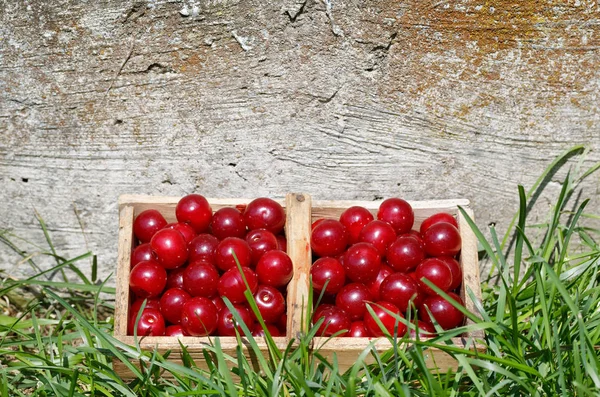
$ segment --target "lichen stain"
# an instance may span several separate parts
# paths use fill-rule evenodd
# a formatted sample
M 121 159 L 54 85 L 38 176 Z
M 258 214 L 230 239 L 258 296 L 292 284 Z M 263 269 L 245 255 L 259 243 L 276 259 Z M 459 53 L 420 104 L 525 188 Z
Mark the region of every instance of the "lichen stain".
M 600 44 L 600 28 L 597 22 L 600 15 L 593 5 L 570 6 L 558 1 L 519 1 L 493 0 L 495 1 L 429 2 L 411 1 L 403 5 L 397 21 L 398 35 L 395 44 L 390 47 L 386 68 L 379 84 L 379 95 L 390 98 L 401 99 L 407 109 L 416 103 L 440 114 L 446 115 L 450 106 L 458 117 L 466 117 L 472 108 L 502 103 L 509 96 L 520 106 L 547 106 L 569 103 L 573 93 L 580 92 L 598 77 L 598 64 L 600 60 L 597 49 Z M 487 100 L 479 99 L 483 93 L 490 95 Z M 593 94 L 589 93 L 587 103 Z

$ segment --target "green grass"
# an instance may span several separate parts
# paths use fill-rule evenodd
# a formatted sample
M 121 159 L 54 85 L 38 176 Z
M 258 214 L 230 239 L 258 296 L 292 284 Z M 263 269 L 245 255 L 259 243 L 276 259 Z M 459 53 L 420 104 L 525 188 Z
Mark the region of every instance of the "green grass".
M 492 272 L 482 284 L 483 300 L 476 302 L 477 313 L 468 313 L 474 324 L 443 333 L 433 339 L 394 344 L 390 351 L 379 355 L 371 345 L 364 350 L 354 366 L 343 374 L 339 374 L 337 361 L 324 359 L 310 342 L 316 331 L 315 327 L 285 349 L 279 350 L 271 338 L 266 339 L 270 354 L 252 361 L 239 354 L 237 358 L 223 354 L 218 339 L 203 353 L 209 370 L 201 370 L 184 348 L 182 366 L 170 362 L 167 355 L 141 351 L 135 346 L 128 346 L 112 337 L 114 288 L 109 287 L 110 280 L 97 280 L 97 259 L 90 252 L 71 259 L 58 255 L 43 220 L 36 214 L 42 231 L 46 237 L 47 247 L 28 247 L 36 255 L 22 251 L 23 240 L 0 230 L 0 242 L 23 257 L 37 275 L 23 280 L 3 279 L 0 289 L 5 314 L 0 316 L 0 396 L 188 396 L 192 395 L 421 396 L 490 395 L 509 396 L 600 396 L 600 262 L 599 231 L 586 225 L 585 220 L 597 220 L 600 215 L 586 212 L 588 201 L 578 196 L 578 183 L 594 174 L 600 165 L 584 169 L 585 148 L 575 146 L 551 163 L 529 191 L 519 186 L 516 190 L 520 206 L 507 230 L 500 237 L 493 226 L 485 234 L 471 221 L 471 226 L 480 241 L 482 259 L 491 263 Z M 546 221 L 535 224 L 528 222 L 528 215 L 546 182 L 565 166 L 570 168 Z M 436 347 L 455 357 L 459 365 L 456 371 L 441 372 L 428 369 L 424 357 L 428 349 Z M 486 351 L 479 353 L 454 345 L 451 340 L 462 331 L 484 330 Z M 113 370 L 112 363 L 115 358 L 128 365 L 134 376 L 133 380 L 122 380 Z M 52 258 L 53 266 L 45 270 L 36 261 L 44 257 Z M 91 260 L 92 265 L 89 277 L 78 268 Z M 250 348 L 258 352 L 257 342 L 249 337 Z M 374 364 L 363 363 L 368 355 Z

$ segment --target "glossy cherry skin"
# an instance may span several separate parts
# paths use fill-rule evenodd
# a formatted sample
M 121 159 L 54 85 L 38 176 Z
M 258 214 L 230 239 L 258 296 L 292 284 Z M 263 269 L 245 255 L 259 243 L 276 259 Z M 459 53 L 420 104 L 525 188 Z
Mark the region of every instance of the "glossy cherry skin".
M 452 282 L 449 288 L 450 291 L 455 290 L 461 285 L 462 281 L 462 270 L 460 265 L 458 261 L 451 257 L 437 257 L 437 259 L 444 261 L 450 269 L 452 274 Z
M 436 322 L 445 330 L 451 329 L 462 325 L 464 321 L 464 316 L 461 311 L 456 308 L 449 302 L 439 295 L 429 296 L 425 298 L 419 311 L 419 318 L 426 323 L 432 324 L 433 322 L 426 308 L 428 308 Z M 462 301 L 459 296 L 454 293 L 450 292 L 447 294 L 458 303 L 462 305 Z
M 209 335 L 215 331 L 217 327 L 218 315 L 217 309 L 211 300 L 205 297 L 193 297 L 185 302 L 182 309 L 181 320 L 181 324 L 184 331 L 187 335 L 196 336 L 204 336 Z
M 204 196 L 197 194 L 190 194 L 180 199 L 175 209 L 177 221 L 190 224 L 197 234 L 205 233 L 209 228 L 212 217 L 212 208 Z
M 346 277 L 344 268 L 337 259 L 329 257 L 323 257 L 316 260 L 311 266 L 310 271 L 314 293 L 318 296 L 325 287 L 325 294 L 336 294 L 344 286 Z
M 445 222 L 449 223 L 458 228 L 457 220 L 450 214 L 441 212 L 442 213 L 437 213 L 425 219 L 422 223 L 420 227 L 420 233 L 423 234 L 431 226 L 436 223 Z
M 176 223 L 171 223 L 165 226 L 165 228 L 176 230 L 180 232 L 184 238 L 185 242 L 189 244 L 196 236 L 197 235 L 195 231 L 190 225 L 185 223 L 178 222 Z
M 158 259 L 158 262 L 166 269 L 173 269 L 182 266 L 188 259 L 188 246 L 183 236 L 179 231 L 171 229 L 160 229 L 152 238 L 150 244 Z
M 154 234 L 159 230 L 163 228 L 167 225 L 167 222 L 160 212 L 156 210 L 150 209 L 141 212 L 134 220 L 133 227 L 134 234 L 141 243 L 149 242 Z
M 256 272 L 258 280 L 261 284 L 269 285 L 278 288 L 285 287 L 293 276 L 293 264 L 291 259 L 285 252 L 277 250 L 273 250 L 267 252 L 261 257 L 256 266 Z
M 404 318 L 404 317 L 398 308 L 390 302 L 383 301 L 379 301 L 370 305 L 375 315 L 381 322 L 384 328 L 389 335 L 403 337 L 407 330 L 406 325 L 398 320 L 384 309 L 386 309 L 400 318 Z M 373 316 L 366 310 L 363 320 L 366 328 L 371 335 L 375 337 L 385 336 L 385 334 Z
M 232 303 L 239 303 L 246 302 L 246 298 L 244 294 L 247 288 L 247 287 L 238 268 L 231 268 L 222 275 L 218 282 L 217 288 L 220 296 L 228 298 Z M 243 274 L 248 284 L 251 294 L 255 293 L 258 287 L 258 279 L 255 272 L 251 269 L 247 267 L 242 267 Z
M 422 246 L 417 239 L 409 235 L 401 235 L 387 247 L 386 258 L 389 266 L 398 272 L 409 272 L 415 269 L 419 263 L 425 259 L 425 252 Z
M 382 283 L 390 274 L 394 273 L 393 269 L 386 265 L 382 264 L 379 273 L 375 279 L 365 284 L 369 290 L 372 296 L 374 301 L 382 300 L 380 292 L 380 287 Z
M 137 264 L 142 261 L 147 261 L 151 260 L 153 261 L 157 261 L 157 257 L 152 250 L 150 243 L 144 243 L 137 246 L 132 252 L 130 262 L 132 268 Z
M 345 336 L 352 337 L 369 337 L 371 336 L 364 323 L 364 321 L 355 321 L 351 323 L 349 333 Z
M 191 296 L 201 296 L 209 298 L 213 297 L 217 292 L 217 284 L 220 278 L 217 269 L 211 264 L 205 261 L 196 261 L 189 264 L 185 269 L 183 275 L 183 284 L 184 290 L 188 292 Z
M 335 302 L 336 306 L 344 310 L 347 314 L 350 320 L 353 321 L 361 320 L 363 318 L 366 311 L 366 307 L 365 302 L 373 300 L 368 288 L 363 284 L 357 283 L 350 283 L 343 287 L 337 295 Z
M 315 314 L 313 317 L 313 321 L 316 325 L 320 318 L 324 318 L 324 322 L 320 325 L 316 335 L 319 336 L 331 336 L 335 334 L 340 337 L 345 336 L 348 332 L 350 328 L 351 322 L 347 314 L 339 307 L 331 305 L 324 306 L 323 308 L 319 307 L 315 310 Z
M 134 318 L 134 321 L 144 301 L 146 301 L 146 305 L 145 308 L 151 308 L 155 309 L 160 310 L 160 300 L 157 298 L 150 298 L 146 299 L 142 298 L 138 298 L 131 304 L 129 312 L 129 316 Z
M 160 311 L 156 309 L 150 308 L 145 308 L 141 314 L 139 320 L 137 324 L 137 336 L 163 336 L 165 333 L 165 322 L 163 317 Z M 131 324 L 130 334 L 133 335 L 133 329 L 135 326 L 136 317 L 132 317 L 130 324 Z
M 278 244 L 278 249 L 282 251 L 287 252 L 287 240 L 285 235 L 280 234 L 276 235 L 276 236 Z
M 370 222 L 374 220 L 373 214 L 365 208 L 360 206 L 352 206 L 345 210 L 340 216 L 339 221 L 345 226 L 349 236 L 349 244 L 354 244 L 359 242 L 359 235 L 363 227 Z
M 460 252 L 462 243 L 460 234 L 457 228 L 451 224 L 446 222 L 441 222 L 431 225 L 423 234 L 423 240 L 426 253 L 430 256 L 455 256 Z
M 378 220 L 374 220 L 367 224 L 361 231 L 359 235 L 359 242 L 366 242 L 372 244 L 378 251 L 380 256 L 384 258 L 386 254 L 387 248 L 392 242 L 396 240 L 396 234 L 393 228 L 388 223 Z
M 344 255 L 342 263 L 345 271 L 346 277 L 353 282 L 357 282 L 366 283 L 376 279 L 377 276 L 381 267 L 381 257 L 378 250 L 371 243 L 359 242 L 348 248 Z
M 281 332 L 278 327 L 273 324 L 268 324 L 267 322 L 266 326 L 267 330 L 272 337 L 276 337 L 283 336 Z M 264 337 L 265 335 L 265 331 L 261 325 L 259 324 L 261 323 L 255 323 L 251 331 L 253 336 L 258 337 Z
M 398 198 L 388 198 L 381 203 L 377 215 L 377 219 L 385 222 L 391 225 L 397 234 L 407 233 L 411 230 L 414 223 L 414 213 L 410 204 L 405 200 Z
M 217 295 L 213 297 L 212 296 L 211 300 L 217 309 L 217 311 L 219 311 L 223 308 L 227 306 L 226 305 L 223 299 L 220 295 Z
M 422 294 L 419 289 L 418 285 L 413 278 L 403 273 L 393 273 L 386 278 L 381 285 L 380 292 L 381 299 L 389 302 L 395 305 L 402 313 L 406 313 L 409 307 L 411 301 L 412 301 L 415 309 L 419 307 L 422 299 Z
M 412 322 L 418 330 L 419 336 L 421 338 L 428 338 L 436 336 L 436 332 L 434 326 L 421 320 L 417 320 Z M 417 335 L 417 329 L 409 329 L 410 337 L 414 339 Z
M 167 281 L 165 289 L 175 288 L 184 289 L 183 278 L 183 273 L 187 267 L 181 267 L 174 269 L 167 271 Z
M 253 266 L 256 266 L 261 257 L 267 252 L 273 250 L 278 250 L 279 246 L 277 238 L 275 235 L 266 229 L 257 229 L 247 232 L 245 239 L 251 250 L 251 262 Z
M 216 263 L 216 249 L 219 244 L 219 240 L 211 234 L 203 233 L 195 237 L 188 245 L 189 254 L 188 257 L 188 261 L 191 262 L 205 259 L 214 264 Z
M 226 271 L 237 266 L 237 262 L 241 266 L 247 267 L 251 266 L 251 248 L 245 240 L 235 237 L 228 237 L 220 242 L 216 249 L 215 261 L 217 266 L 221 271 Z
M 282 231 L 285 224 L 286 216 L 285 211 L 281 205 L 275 201 L 269 198 L 257 198 L 249 203 L 245 209 L 243 215 L 247 226 L 249 230 L 264 228 L 276 235 Z
M 181 313 L 184 303 L 192 297 L 186 292 L 177 288 L 173 288 L 165 291 L 160 299 L 160 309 L 165 320 L 172 324 L 180 324 L 181 318 Z
M 246 226 L 244 218 L 241 212 L 234 208 L 230 207 L 224 207 L 215 212 L 212 217 L 210 229 L 213 235 L 220 240 L 230 237 L 244 238 L 246 234 Z
M 219 311 L 219 316 L 217 328 L 217 334 L 220 336 L 236 336 L 236 328 L 240 335 L 244 335 L 244 331 L 228 307 L 225 307 Z M 245 305 L 235 304 L 234 308 L 243 322 L 249 329 L 253 329 L 253 319 L 249 309 Z
M 186 336 L 184 332 L 183 327 L 179 324 L 175 325 L 170 325 L 166 327 L 165 332 L 165 336 L 179 337 Z
M 427 258 L 416 267 L 415 274 L 420 286 L 427 295 L 435 295 L 436 293 L 421 280 L 425 278 L 443 291 L 448 291 L 452 283 L 452 274 L 450 269 L 445 262 L 436 258 Z
M 276 323 L 286 310 L 285 299 L 282 293 L 275 288 L 267 285 L 259 285 L 254 297 L 260 313 L 264 321 L 268 323 Z
M 344 225 L 339 222 L 339 221 L 331 219 L 325 219 L 314 227 L 311 233 L 311 248 L 314 254 L 320 257 L 326 257 L 324 256 L 334 257 L 342 253 L 346 248 L 348 244 L 348 234 Z
M 167 274 L 165 269 L 155 261 L 142 261 L 133 268 L 130 273 L 129 284 L 131 289 L 138 298 L 143 298 L 158 297 L 165 288 L 167 280 Z

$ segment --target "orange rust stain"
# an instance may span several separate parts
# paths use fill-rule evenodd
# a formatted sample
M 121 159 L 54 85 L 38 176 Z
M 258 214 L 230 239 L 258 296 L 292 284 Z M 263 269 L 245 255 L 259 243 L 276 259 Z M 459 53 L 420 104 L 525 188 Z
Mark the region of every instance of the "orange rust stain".
M 463 98 L 468 103 L 458 103 L 452 111 L 459 117 L 466 117 L 472 108 L 489 106 L 506 100 L 506 95 L 512 95 L 519 104 L 528 101 L 536 105 L 547 106 L 568 101 L 573 91 L 582 91 L 598 74 L 599 55 L 594 49 L 600 45 L 600 29 L 597 23 L 600 13 L 588 4 L 576 7 L 557 0 L 544 1 L 540 0 L 523 1 L 513 0 L 426 2 L 412 0 L 405 4 L 397 20 L 398 36 L 390 50 L 385 74 L 379 86 L 380 95 L 388 97 L 403 97 L 405 103 L 416 101 L 432 110 L 447 111 L 449 103 Z M 480 99 L 483 93 L 491 94 L 484 100 Z

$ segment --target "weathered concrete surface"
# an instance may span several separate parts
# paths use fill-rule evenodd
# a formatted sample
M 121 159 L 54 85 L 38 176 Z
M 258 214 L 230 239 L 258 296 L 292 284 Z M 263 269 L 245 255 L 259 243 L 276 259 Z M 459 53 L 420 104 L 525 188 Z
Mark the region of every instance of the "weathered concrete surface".
M 306 191 L 318 199 L 371 199 L 398 195 L 410 199 L 471 198 L 480 226 L 496 221 L 501 230 L 516 208 L 516 184 L 530 186 L 553 157 L 577 142 L 590 146 L 587 164 L 600 160 L 600 6 L 590 1 L 340 1 L 290 0 L 279 2 L 224 0 L 70 2 L 58 0 L 0 1 L 0 227 L 39 244 L 44 239 L 34 217 L 34 207 L 44 217 L 60 253 L 71 255 L 91 250 L 98 254 L 103 276 L 114 269 L 117 233 L 117 196 L 125 192 L 180 196 L 195 191 L 210 197 L 282 196 L 287 191 Z M 12 275 L 28 270 L 7 248 L 1 247 L 0 267 Z M 552 181 L 538 202 L 545 207 L 561 187 Z M 598 194 L 598 177 L 584 185 L 586 198 Z M 596 197 L 588 208 L 598 214 L 599 202 Z

